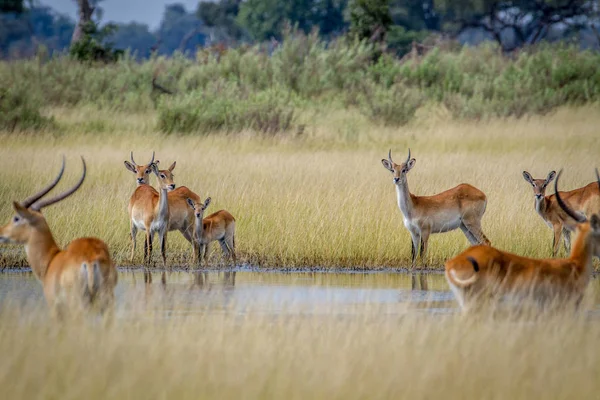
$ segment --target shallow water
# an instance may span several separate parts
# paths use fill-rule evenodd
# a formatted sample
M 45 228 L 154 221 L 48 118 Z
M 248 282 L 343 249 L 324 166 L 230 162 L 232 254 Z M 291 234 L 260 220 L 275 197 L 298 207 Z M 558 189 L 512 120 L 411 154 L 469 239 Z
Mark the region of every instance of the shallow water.
M 147 273 L 141 270 L 119 270 L 119 283 L 116 289 L 117 315 L 124 317 L 150 313 L 155 316 L 181 316 L 210 311 L 216 313 L 230 312 L 243 314 L 247 312 L 278 315 L 282 314 L 333 313 L 341 315 L 366 313 L 376 307 L 392 314 L 415 313 L 453 313 L 459 310 L 442 273 L 356 272 L 260 272 L 244 270 L 228 272 L 219 271 L 197 272 L 157 272 Z M 42 287 L 31 272 L 10 270 L 0 273 L 0 304 L 44 306 Z M 600 280 L 597 276 L 592 279 L 589 290 L 592 306 L 590 312 L 600 314 Z

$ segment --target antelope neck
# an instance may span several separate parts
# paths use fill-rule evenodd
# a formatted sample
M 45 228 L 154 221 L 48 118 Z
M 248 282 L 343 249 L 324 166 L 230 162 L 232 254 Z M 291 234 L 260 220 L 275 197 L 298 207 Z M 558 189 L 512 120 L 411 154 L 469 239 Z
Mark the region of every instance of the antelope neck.
M 46 275 L 49 265 L 53 259 L 60 251 L 47 225 L 37 229 L 35 229 L 28 241 L 25 247 L 27 258 L 33 272 L 42 281 Z
M 411 195 L 408 186 L 406 177 L 405 179 L 400 181 L 400 182 L 395 184 L 396 186 L 397 197 L 398 205 L 402 212 L 406 218 L 410 218 L 412 213 L 413 207 L 413 203 Z

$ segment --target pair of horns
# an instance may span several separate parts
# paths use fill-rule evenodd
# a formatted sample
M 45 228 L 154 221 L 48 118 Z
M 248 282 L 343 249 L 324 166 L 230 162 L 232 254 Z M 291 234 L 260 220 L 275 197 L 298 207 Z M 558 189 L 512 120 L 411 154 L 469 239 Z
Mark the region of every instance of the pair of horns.
M 52 198 L 37 202 L 39 200 L 54 188 L 60 181 L 63 175 L 65 167 L 65 158 L 63 155 L 62 160 L 62 165 L 58 175 L 50 184 L 35 194 L 25 199 L 21 204 L 25 208 L 31 208 L 32 210 L 39 211 L 44 207 L 54 204 L 66 198 L 79 189 L 83 182 L 86 176 L 86 164 L 84 159 L 82 156 L 81 158 L 83 165 L 83 172 L 81 177 L 77 183 L 70 189 Z
M 587 222 L 587 216 L 577 213 L 570 208 L 563 200 L 560 196 L 558 189 L 558 182 L 560 177 L 562 173 L 562 168 L 558 174 L 556 178 L 554 188 L 555 186 L 555 193 L 557 201 L 559 205 L 565 212 L 569 216 L 579 223 Z M 600 174 L 597 168 L 595 170 L 598 186 L 600 191 Z
M 388 158 L 390 162 L 390 163 L 394 164 L 393 159 L 392 161 L 391 150 L 390 148 L 388 155 Z M 409 160 L 410 162 L 411 156 L 411 151 L 409 147 L 408 152 L 408 156 L 406 160 L 406 162 L 407 164 Z
M 131 150 L 130 157 L 132 162 L 135 166 L 139 165 L 134 161 L 133 155 L 133 153 Z M 153 164 L 154 163 L 155 153 L 153 150 L 152 158 L 150 162 L 147 165 Z

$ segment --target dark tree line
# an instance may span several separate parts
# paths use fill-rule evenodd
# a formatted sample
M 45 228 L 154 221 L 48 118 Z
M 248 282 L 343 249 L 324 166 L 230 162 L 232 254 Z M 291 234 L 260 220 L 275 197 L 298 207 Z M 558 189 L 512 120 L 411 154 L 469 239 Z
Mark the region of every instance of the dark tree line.
M 140 57 L 148 57 L 152 51 L 168 55 L 177 50 L 193 54 L 198 47 L 215 44 L 230 46 L 246 43 L 281 40 L 285 26 L 291 26 L 307 33 L 316 30 L 326 39 L 346 34 L 377 43 L 387 50 L 402 54 L 409 50 L 413 41 L 419 42 L 432 35 L 455 38 L 464 43 L 477 43 L 483 40 L 495 41 L 506 52 L 545 41 L 567 40 L 578 41 L 582 46 L 598 48 L 600 38 L 599 29 L 600 0 L 522 0 L 508 1 L 486 0 L 228 0 L 213 1 L 201 0 L 196 10 L 186 10 L 182 4 L 174 3 L 166 6 L 160 26 L 153 32 L 143 23 L 115 24 L 113 33 L 103 38 L 118 48 L 129 49 Z M 83 28 L 90 23 L 96 24 L 97 31 L 101 31 L 101 0 L 73 0 L 74 7 L 78 7 L 78 22 L 56 13 L 41 0 L 0 0 L 0 55 L 4 57 L 25 56 L 33 53 L 39 45 L 44 45 L 49 51 L 64 50 L 81 38 Z

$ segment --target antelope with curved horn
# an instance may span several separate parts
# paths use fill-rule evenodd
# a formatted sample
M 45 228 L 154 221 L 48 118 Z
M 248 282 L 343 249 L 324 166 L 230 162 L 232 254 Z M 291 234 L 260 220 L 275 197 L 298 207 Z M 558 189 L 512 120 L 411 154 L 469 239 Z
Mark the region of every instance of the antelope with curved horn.
M 7 225 L 0 227 L 0 243 L 15 243 L 25 245 L 27 259 L 35 275 L 42 283 L 46 300 L 54 314 L 59 316 L 63 306 L 82 308 L 96 304 L 102 312 L 112 307 L 114 296 L 114 288 L 118 282 L 117 273 L 106 244 L 102 240 L 95 238 L 81 238 L 73 240 L 64 250 L 60 249 L 54 239 L 46 220 L 41 212 L 43 208 L 59 202 L 76 192 L 82 184 L 86 176 L 86 164 L 82 156 L 83 170 L 81 178 L 71 189 L 50 199 L 40 200 L 56 186 L 62 177 L 66 162 L 63 156 L 61 171 L 49 185 L 20 203 L 13 202 L 15 214 Z
M 236 264 L 235 243 L 235 219 L 227 210 L 220 210 L 212 214 L 205 218 L 203 216 L 206 209 L 212 200 L 209 196 L 203 203 L 197 202 L 190 198 L 187 199 L 188 204 L 194 212 L 195 220 L 194 239 L 199 246 L 198 253 L 198 261 L 204 260 L 206 263 L 210 244 L 214 241 L 219 241 L 225 257 L 231 257 L 234 268 Z
M 471 244 L 491 244 L 481 229 L 481 220 L 486 209 L 487 200 L 485 194 L 478 189 L 468 184 L 461 184 L 453 188 L 432 196 L 417 196 L 410 193 L 407 181 L 407 174 L 414 167 L 416 160 L 411 157 L 410 148 L 406 161 L 397 165 L 392 159 L 390 148 L 388 159 L 382 159 L 382 165 L 394 175 L 393 179 L 396 189 L 398 206 L 403 215 L 404 224 L 411 234 L 412 242 L 412 265 L 414 269 L 420 243 L 420 255 L 424 263 L 430 234 L 447 232 L 460 228 Z
M 576 220 L 569 217 L 560 207 L 554 194 L 546 196 L 545 192 L 548 185 L 554 178 L 557 172 L 551 171 L 545 179 L 534 179 L 528 171 L 523 171 L 523 176 L 526 181 L 532 185 L 535 199 L 535 209 L 549 227 L 553 229 L 554 237 L 552 251 L 552 257 L 555 257 L 559 250 L 561 235 L 564 237 L 564 246 L 568 253 L 570 249 L 570 241 L 571 232 L 575 231 L 577 224 Z M 574 190 L 561 192 L 561 195 L 565 202 L 573 209 L 583 211 L 587 216 L 600 212 L 600 191 L 594 181 L 585 186 Z
M 149 164 L 142 166 L 134 165 L 137 171 L 137 181 L 138 185 L 130 199 L 128 209 L 130 221 L 130 231 L 132 244 L 130 262 L 133 262 L 136 246 L 136 238 L 138 230 L 142 230 L 146 232 L 144 246 L 144 263 L 150 262 L 152 253 L 152 244 L 155 233 L 158 233 L 161 250 L 161 254 L 164 266 L 166 266 L 166 239 L 169 223 L 169 208 L 167 191 L 174 187 L 171 170 L 159 170 L 157 165 L 158 161 L 154 161 L 154 151 L 153 156 Z M 154 172 L 158 179 L 160 192 L 156 191 L 153 187 L 148 184 L 147 171 Z M 126 167 L 129 169 L 128 162 L 125 162 Z M 175 163 L 172 166 L 174 169 Z
M 167 196 L 169 213 L 167 231 L 179 230 L 188 242 L 192 244 L 192 252 L 195 262 L 197 255 L 197 246 L 193 238 L 194 215 L 187 205 L 187 198 L 191 198 L 196 201 L 200 201 L 200 197 L 185 186 L 176 188 L 173 171 L 176 166 L 176 162 L 173 162 L 169 168 L 165 170 L 157 170 L 155 173 L 158 179 L 160 187 L 166 188 L 168 192 Z M 148 198 L 151 203 L 155 201 L 158 197 L 159 193 L 148 184 L 148 177 L 144 175 L 154 171 L 153 165 L 158 166 L 159 160 L 154 161 L 154 151 L 151 162 L 146 165 L 138 166 L 133 160 L 133 156 L 131 157 L 133 164 L 125 161 L 126 167 L 136 173 L 136 179 L 138 184 L 138 188 L 143 185 L 149 186 L 141 190 L 136 197 L 135 202 L 139 202 L 138 209 L 142 208 L 143 201 L 141 199 Z M 132 222 L 130 209 L 132 247 L 130 261 L 133 261 L 136 245 L 135 237 L 139 229 L 145 230 L 139 222 L 139 214 L 137 225 Z M 145 258 L 148 249 L 152 250 L 152 243 L 145 245 Z M 133 195 L 130 201 L 130 208 L 132 205 Z M 146 206 L 148 211 L 151 208 Z M 144 215 L 150 215 L 148 212 Z
M 154 162 L 155 153 L 153 152 L 151 161 L 147 164 L 143 165 L 139 165 L 134 161 L 133 154 L 132 150 L 130 154 L 131 162 L 127 161 L 124 161 L 124 164 L 127 169 L 135 174 L 136 174 L 136 183 L 139 185 L 149 184 L 149 176 L 152 171 L 151 167 Z
M 559 206 L 568 216 L 577 222 L 577 236 L 573 244 L 569 258 L 563 259 L 536 259 L 523 257 L 487 246 L 473 246 L 445 263 L 445 275 L 450 287 L 463 310 L 473 305 L 475 299 L 485 293 L 497 298 L 509 293 L 524 296 L 532 295 L 534 300 L 542 302 L 558 298 L 558 300 L 573 300 L 578 305 L 592 273 L 592 256 L 600 256 L 600 217 L 596 214 L 592 214 L 589 220 L 583 215 L 572 210 L 562 198 L 562 192 L 558 192 L 557 186 L 561 171 L 555 181 L 556 200 Z M 596 169 L 597 184 L 600 189 L 600 175 Z

